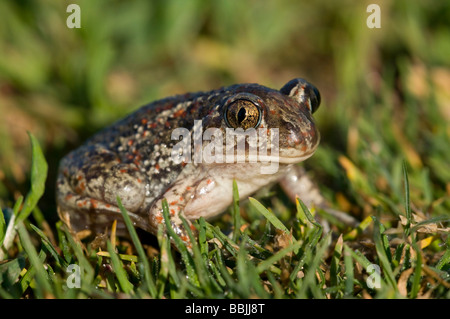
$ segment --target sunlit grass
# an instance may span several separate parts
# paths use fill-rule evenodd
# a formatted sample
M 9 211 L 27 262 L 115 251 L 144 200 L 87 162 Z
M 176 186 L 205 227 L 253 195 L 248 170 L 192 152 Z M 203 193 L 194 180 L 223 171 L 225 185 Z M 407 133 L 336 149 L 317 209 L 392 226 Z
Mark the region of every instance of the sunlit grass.
M 167 233 L 160 231 L 158 237 L 161 251 L 151 259 L 145 251 L 125 209 L 119 204 L 134 247 L 131 254 L 120 253 L 122 243 L 114 238 L 106 239 L 106 252 L 93 247 L 89 242 L 83 243 L 73 237 L 60 222 L 57 226 L 59 243 L 53 243 L 45 232 L 25 219 L 27 227 L 20 220 L 17 225 L 19 244 L 16 249 L 23 250 L 26 257 L 16 257 L 0 265 L 0 293 L 3 298 L 33 297 L 42 298 L 68 298 L 111 297 L 120 293 L 131 297 L 218 298 L 335 298 L 364 297 L 399 298 L 436 297 L 447 298 L 449 285 L 447 272 L 449 259 L 448 248 L 442 249 L 441 258 L 429 260 L 430 252 L 425 249 L 436 241 L 445 244 L 439 235 L 449 232 L 438 230 L 425 232 L 432 240 L 425 242 L 422 238 L 419 225 L 415 225 L 410 207 L 408 175 L 404 168 L 405 195 L 404 200 L 404 223 L 399 223 L 397 242 L 385 235 L 388 229 L 375 216 L 371 217 L 372 222 L 364 220 L 361 225 L 348 232 L 345 241 L 341 235 L 337 241 L 332 239 L 332 232 L 324 234 L 323 229 L 301 201 L 297 201 L 296 210 L 289 215 L 298 217 L 283 221 L 253 197 L 249 203 L 259 214 L 252 217 L 264 222 L 251 227 L 252 220 L 241 219 L 239 225 L 247 226 L 241 231 L 231 232 L 229 237 L 220 229 L 201 219 L 195 223 L 199 233 L 197 240 L 188 228 L 193 247 L 188 251 L 176 233 L 170 228 L 168 202 L 163 202 L 163 214 L 166 221 Z M 69 288 L 67 271 L 69 264 L 80 266 L 80 287 Z M 365 236 L 367 250 L 355 240 L 365 232 L 368 224 L 372 224 L 373 230 Z M 258 244 L 266 232 L 271 232 L 274 239 L 262 246 Z M 33 166 L 43 159 L 35 154 L 40 152 L 40 148 L 34 146 Z M 239 208 L 238 189 L 234 188 L 235 209 Z M 41 244 L 36 247 L 31 238 L 33 234 L 39 236 Z M 436 226 L 434 221 L 425 222 L 420 225 Z M 36 186 L 29 195 L 35 197 Z M 448 222 L 448 218 L 440 218 L 439 222 Z M 181 253 L 174 251 L 175 245 Z

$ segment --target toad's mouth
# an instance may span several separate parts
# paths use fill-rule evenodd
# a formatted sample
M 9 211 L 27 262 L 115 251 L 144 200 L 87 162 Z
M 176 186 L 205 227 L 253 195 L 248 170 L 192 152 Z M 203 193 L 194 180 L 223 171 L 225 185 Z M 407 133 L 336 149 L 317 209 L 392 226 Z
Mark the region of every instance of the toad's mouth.
M 305 153 L 301 156 L 292 157 L 282 156 L 278 156 L 278 163 L 283 164 L 293 164 L 301 162 L 307 159 L 313 155 L 314 154 L 314 150 L 308 153 Z M 277 160 L 277 158 L 275 157 L 271 157 L 267 160 L 271 162 L 276 162 Z M 265 159 L 263 158 L 262 157 L 261 162 L 264 162 Z
M 315 152 L 315 149 L 313 149 L 308 152 L 303 152 L 300 154 L 290 154 L 280 155 L 282 154 L 276 155 L 258 155 L 257 162 L 262 164 L 267 163 L 291 164 L 295 164 L 303 161 L 307 159 L 312 156 Z M 234 162 L 239 164 L 239 161 Z
M 315 152 L 319 144 L 320 143 L 317 143 L 312 146 L 304 150 L 294 148 L 284 149 L 281 150 L 279 156 L 278 155 L 279 160 L 278 162 L 282 164 L 292 164 L 300 162 L 305 160 L 312 156 Z
M 235 151 L 234 154 L 223 154 L 223 158 L 221 155 L 219 162 L 216 157 L 206 159 L 203 163 L 210 164 L 229 164 L 233 165 L 251 163 L 264 165 L 274 163 L 289 165 L 287 164 L 295 164 L 303 161 L 307 159 L 313 155 L 318 147 L 318 143 L 309 148 L 303 149 L 292 148 L 282 149 L 278 152 L 256 152 L 251 154 L 248 152 L 244 152 L 244 154 L 237 154 Z

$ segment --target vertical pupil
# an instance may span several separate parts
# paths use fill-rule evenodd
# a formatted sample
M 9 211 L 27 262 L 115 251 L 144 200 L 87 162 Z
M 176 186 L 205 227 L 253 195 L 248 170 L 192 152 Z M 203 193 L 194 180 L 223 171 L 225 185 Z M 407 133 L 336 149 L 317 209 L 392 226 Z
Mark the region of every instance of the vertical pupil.
M 241 108 L 238 113 L 237 115 L 238 123 L 240 123 L 245 120 L 246 116 L 246 110 L 245 108 Z

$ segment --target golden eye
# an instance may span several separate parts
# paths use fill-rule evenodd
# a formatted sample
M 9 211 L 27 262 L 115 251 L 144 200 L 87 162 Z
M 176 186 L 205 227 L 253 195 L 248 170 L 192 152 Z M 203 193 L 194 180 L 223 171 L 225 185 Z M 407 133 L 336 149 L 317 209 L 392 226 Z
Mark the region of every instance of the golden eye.
M 259 125 L 261 118 L 261 112 L 260 108 L 249 100 L 239 99 L 234 101 L 226 106 L 225 115 L 225 119 L 228 126 L 234 128 L 242 128 L 245 130 L 251 128 L 255 128 Z

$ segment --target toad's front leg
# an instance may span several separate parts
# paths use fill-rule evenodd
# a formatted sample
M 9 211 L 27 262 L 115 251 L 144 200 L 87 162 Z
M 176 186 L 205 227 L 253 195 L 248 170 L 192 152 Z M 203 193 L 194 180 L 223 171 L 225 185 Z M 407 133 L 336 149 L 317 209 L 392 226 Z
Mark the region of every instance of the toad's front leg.
M 287 173 L 280 181 L 280 184 L 293 203 L 298 196 L 305 204 L 309 208 L 315 207 L 323 210 L 345 224 L 352 227 L 357 226 L 359 222 L 351 216 L 344 212 L 331 208 L 324 197 L 321 194 L 318 187 L 307 175 L 304 168 L 298 165 L 289 166 Z
M 190 230 L 195 238 L 197 235 L 197 230 L 190 221 L 185 216 L 182 209 L 179 205 L 172 202 L 167 201 L 168 206 L 168 221 L 170 224 L 170 226 L 174 232 L 181 240 L 184 246 L 191 250 L 192 248 L 192 244 L 190 239 L 189 234 L 183 222 L 183 218 L 187 226 Z M 161 226 L 170 235 L 170 231 L 167 231 L 167 222 L 164 217 L 163 209 L 163 200 L 168 200 L 165 198 L 156 202 L 149 215 L 149 222 L 152 229 L 157 229 Z M 172 244 L 178 249 L 177 245 L 172 237 Z M 157 232 L 152 231 L 156 234 Z
M 168 220 L 170 226 L 186 247 L 191 251 L 192 245 L 188 232 L 185 226 L 187 226 L 195 237 L 197 236 L 197 230 L 189 219 L 185 214 L 185 208 L 192 196 L 195 187 L 191 185 L 188 179 L 181 175 L 179 179 L 168 189 L 164 193 L 159 199 L 155 200 L 148 213 L 148 223 L 154 234 L 156 235 L 160 227 L 167 231 L 167 222 L 164 217 L 163 209 L 167 209 Z M 164 201 L 168 203 L 164 208 Z M 172 238 L 172 244 L 176 243 Z

